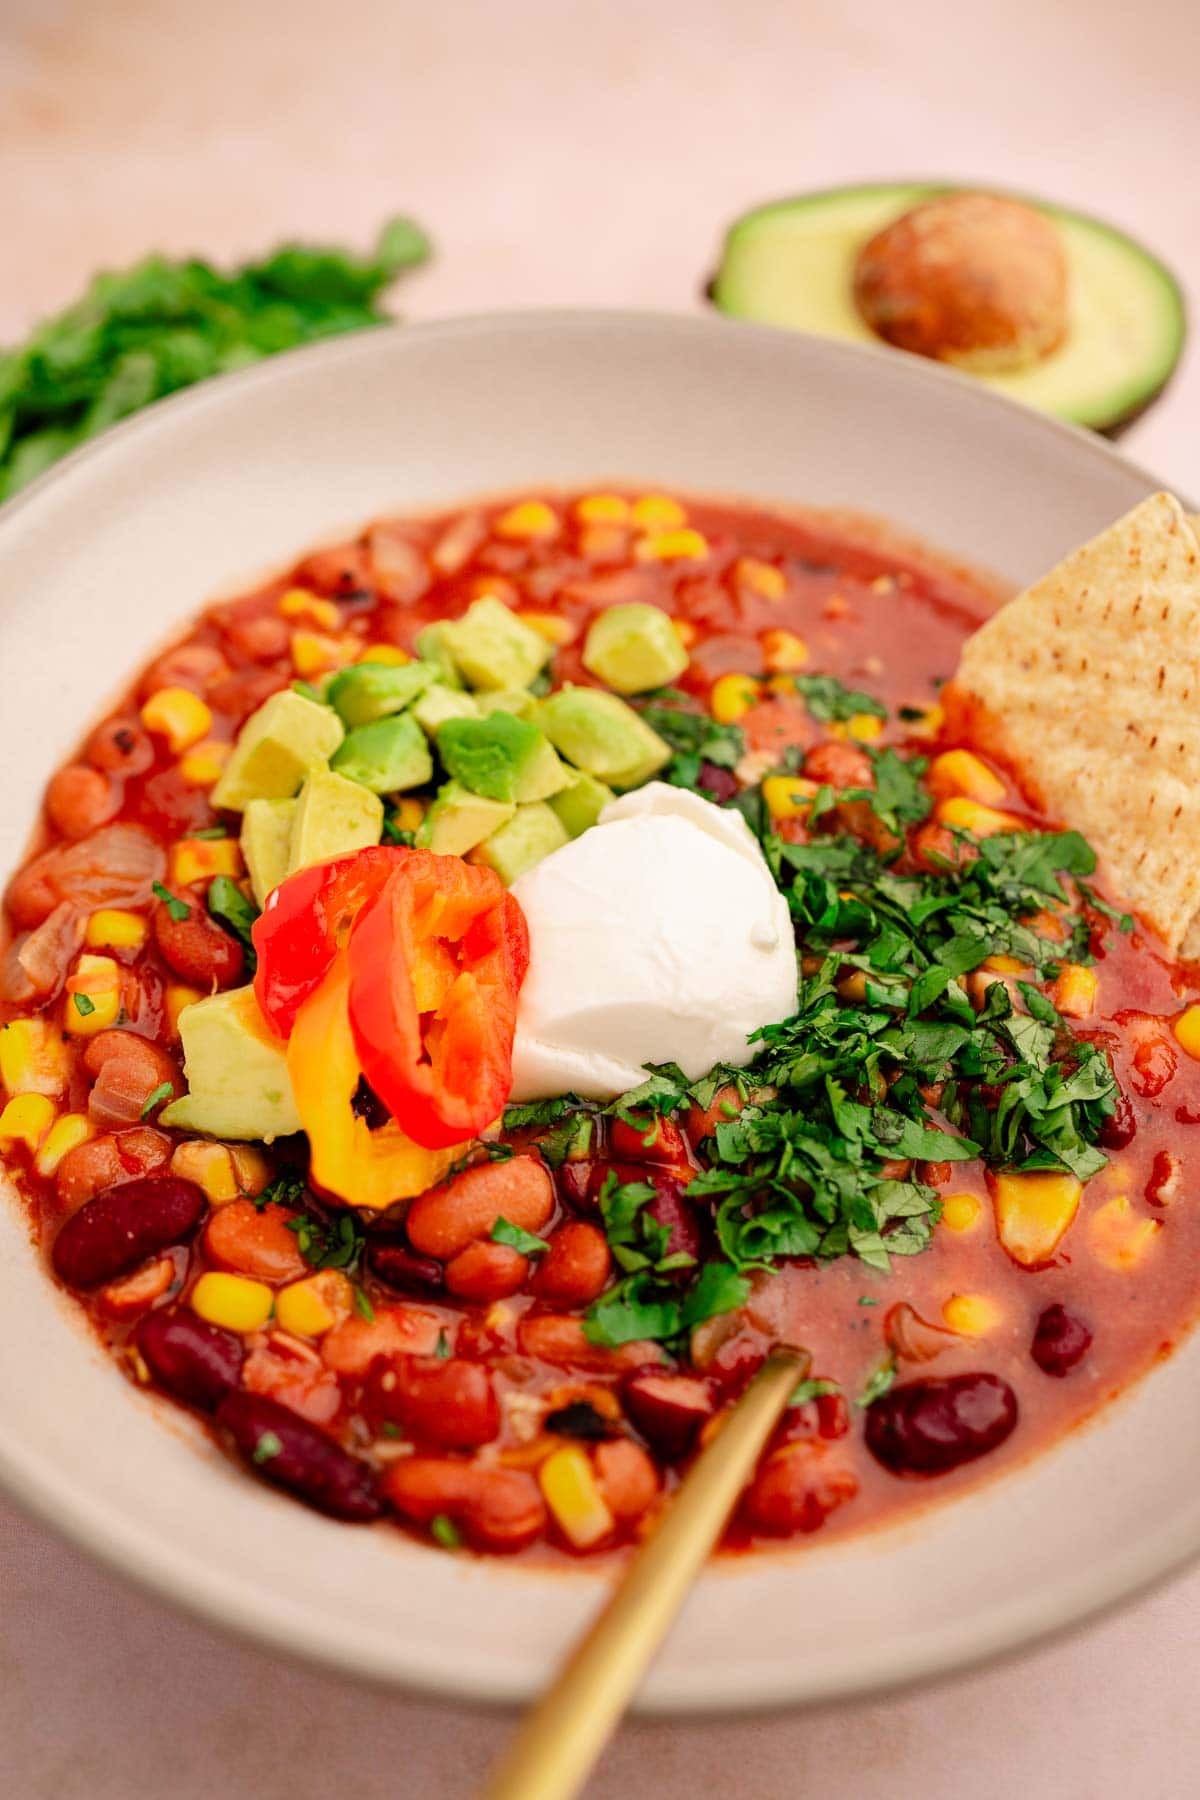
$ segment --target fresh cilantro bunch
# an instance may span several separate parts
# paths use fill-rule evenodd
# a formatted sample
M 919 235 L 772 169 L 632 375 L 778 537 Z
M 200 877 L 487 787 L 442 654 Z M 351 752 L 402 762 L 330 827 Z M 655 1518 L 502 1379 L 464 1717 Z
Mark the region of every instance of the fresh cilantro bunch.
M 658 691 L 640 710 L 642 718 L 672 749 L 673 755 L 662 776 L 673 785 L 694 790 L 699 787 L 703 762 L 725 770 L 733 770 L 745 751 L 744 735 L 736 724 L 721 724 L 679 689 L 665 688 Z

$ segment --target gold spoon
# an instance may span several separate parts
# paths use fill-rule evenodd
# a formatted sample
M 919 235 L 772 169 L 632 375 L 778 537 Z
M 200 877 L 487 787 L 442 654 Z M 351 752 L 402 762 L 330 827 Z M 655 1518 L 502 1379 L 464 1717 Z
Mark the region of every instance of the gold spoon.
M 781 1347 L 771 1353 L 715 1437 L 690 1470 L 665 1517 L 631 1561 L 616 1591 L 569 1657 L 552 1684 L 526 1716 L 484 1791 L 485 1800 L 571 1800 L 580 1790 L 724 1526 L 766 1440 L 795 1387 L 806 1375 L 811 1361 L 806 1351 Z

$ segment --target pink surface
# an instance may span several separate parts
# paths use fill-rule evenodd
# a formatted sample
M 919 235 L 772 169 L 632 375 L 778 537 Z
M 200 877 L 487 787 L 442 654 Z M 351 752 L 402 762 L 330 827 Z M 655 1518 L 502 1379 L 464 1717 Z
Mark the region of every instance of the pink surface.
M 575 0 L 417 6 L 410 0 L 292 0 L 287 7 L 193 0 L 2 0 L 0 33 L 0 342 L 72 295 L 93 266 L 131 259 L 150 245 L 222 255 L 253 251 L 286 232 L 367 240 L 388 210 L 409 209 L 437 234 L 439 263 L 404 286 L 403 307 L 415 317 L 515 305 L 584 302 L 688 308 L 727 217 L 756 200 L 793 189 L 888 175 L 941 174 L 1045 191 L 1138 230 L 1192 284 L 1200 273 L 1200 215 L 1192 176 L 1200 149 L 1200 18 L 1193 0 L 1154 0 L 1139 9 L 1110 0 L 1012 0 L 1002 13 L 917 1 L 814 9 L 793 0 Z M 132 1594 L 35 1526 L 0 1506 L 0 1793 L 65 1800 L 123 1800 L 132 1795 L 309 1797 L 469 1794 L 508 1727 L 500 1719 L 361 1690 L 232 1645 Z M 1125 1793 L 1160 1800 L 1193 1791 L 1200 1740 L 1200 1571 L 1114 1618 L 999 1668 L 880 1702 L 709 1726 L 627 1725 L 588 1792 L 678 1800 L 701 1789 L 764 1800 L 802 1795 L 1087 1800 Z M 1166 399 L 1126 437 L 1128 453 L 1200 498 L 1199 368 L 1194 354 Z

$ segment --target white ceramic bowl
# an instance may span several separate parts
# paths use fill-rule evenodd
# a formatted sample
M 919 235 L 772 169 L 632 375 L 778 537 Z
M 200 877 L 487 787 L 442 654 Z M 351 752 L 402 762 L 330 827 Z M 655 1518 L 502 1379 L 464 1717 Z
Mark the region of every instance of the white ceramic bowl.
M 50 771 L 141 661 L 205 601 L 380 510 L 429 507 L 506 486 L 645 480 L 689 490 L 875 511 L 1020 584 L 1146 495 L 1155 484 L 1101 443 L 914 359 L 712 320 L 566 312 L 476 319 L 370 334 L 294 354 L 157 406 L 67 462 L 0 514 L 0 873 L 19 859 Z M 18 1210 L 0 1198 L 0 1479 L 28 1507 L 103 1560 L 164 1596 L 260 1641 L 352 1673 L 468 1697 L 514 1699 L 531 1694 L 600 1599 L 603 1577 L 471 1561 L 417 1546 L 395 1532 L 334 1525 L 247 1478 L 169 1408 L 132 1391 L 37 1266 Z M 1159 1577 L 1200 1548 L 1200 1338 L 1194 1338 L 1118 1407 L 1021 1470 L 891 1529 L 716 1568 L 700 1583 L 643 1689 L 644 1706 L 705 1712 L 843 1695 L 945 1671 L 1069 1623 Z

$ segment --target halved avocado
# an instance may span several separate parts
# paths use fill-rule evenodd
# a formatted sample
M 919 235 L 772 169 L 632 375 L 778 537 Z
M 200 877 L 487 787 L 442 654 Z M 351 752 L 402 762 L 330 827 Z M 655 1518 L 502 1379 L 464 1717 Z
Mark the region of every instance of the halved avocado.
M 1041 360 L 1017 371 L 981 373 L 978 378 L 1016 399 L 1077 424 L 1112 433 L 1142 412 L 1163 390 L 1178 364 L 1186 335 L 1185 305 L 1179 285 L 1168 269 L 1145 248 L 1111 225 L 1048 203 L 1012 195 L 1050 218 L 1060 232 L 1069 268 L 1069 327 L 1064 341 Z M 730 227 L 709 294 L 720 311 L 748 320 L 877 345 L 882 341 L 860 315 L 854 296 L 855 264 L 861 249 L 876 234 L 913 207 L 955 191 L 942 184 L 908 183 L 847 187 L 781 200 L 746 213 Z

